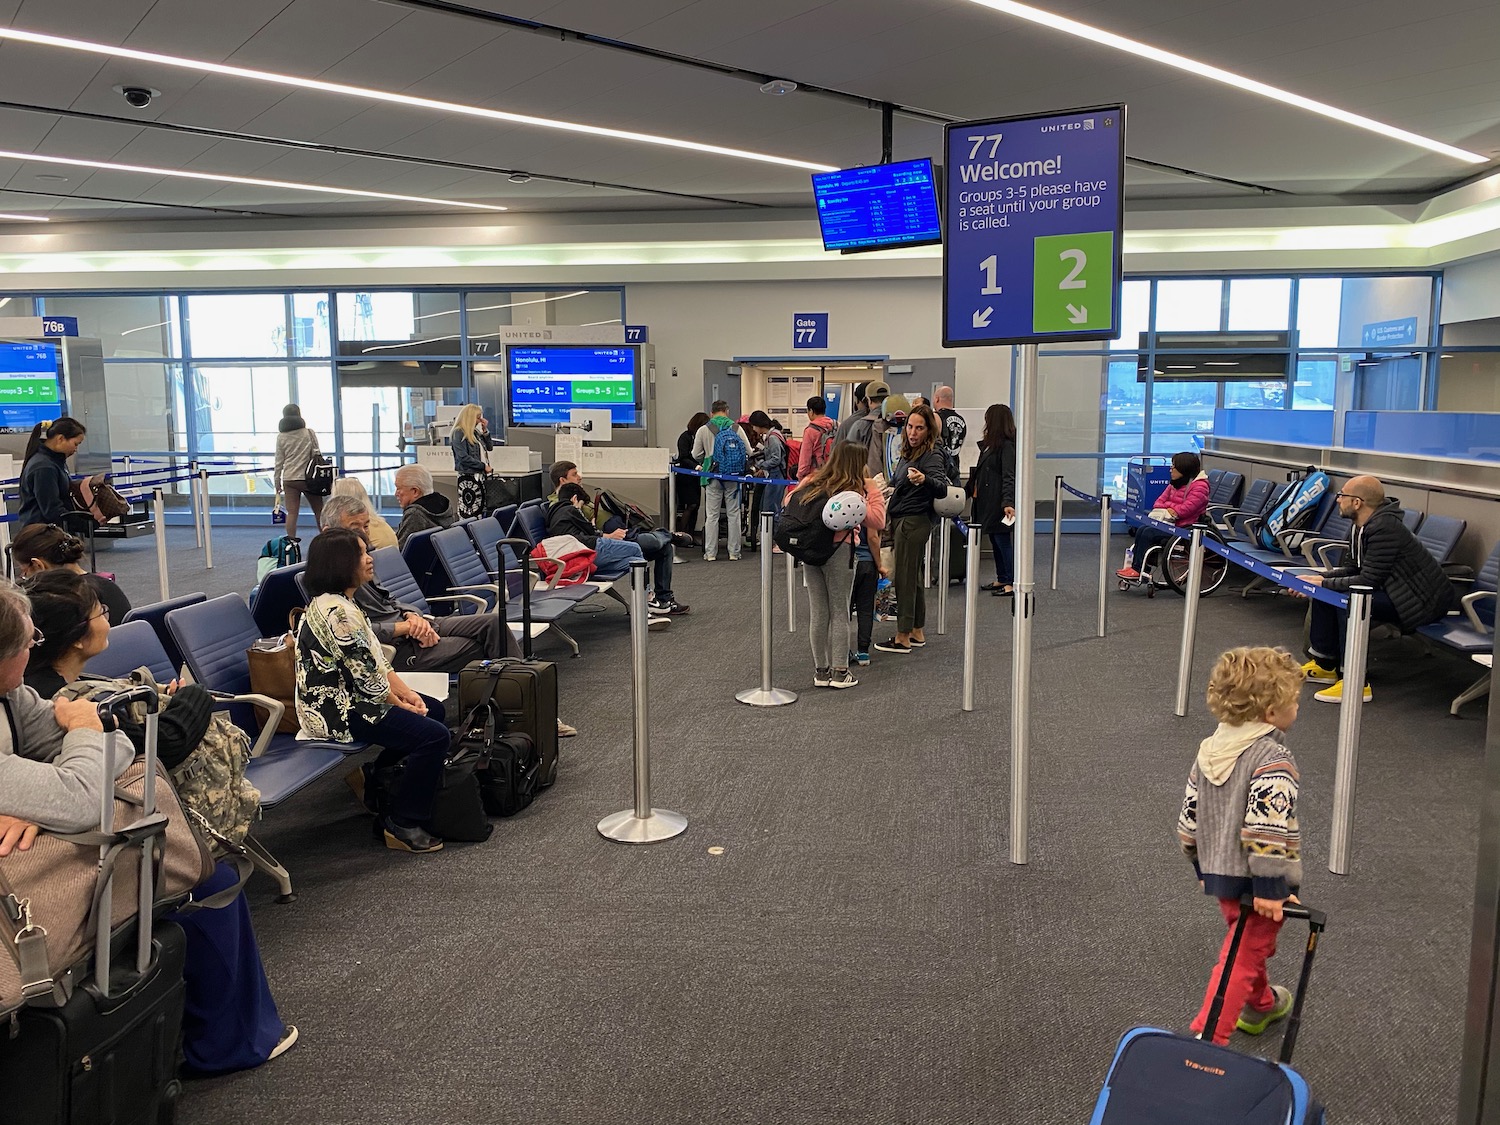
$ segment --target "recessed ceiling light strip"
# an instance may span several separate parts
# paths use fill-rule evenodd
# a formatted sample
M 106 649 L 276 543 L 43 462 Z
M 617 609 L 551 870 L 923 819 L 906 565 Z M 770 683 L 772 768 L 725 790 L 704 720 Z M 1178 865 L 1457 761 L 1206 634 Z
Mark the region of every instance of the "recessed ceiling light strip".
M 1469 163 L 1488 164 L 1488 157 L 1365 117 L 1234 73 L 1220 68 L 1012 0 L 970 0 L 981 6 L 1231 86 L 1289 105 Z
M 386 91 L 174 56 L 9 28 L 0 28 L 0 40 L 11 40 L 160 65 L 407 106 L 445 113 L 450 113 L 711 154 L 814 171 L 834 171 L 834 166 L 680 139 L 516 113 Z
M 333 195 L 350 196 L 497 212 L 508 210 L 504 206 L 378 192 L 361 189 L 198 172 L 5 150 L 0 150 L 0 159 L 5 159 L 145 174 L 202 181 L 276 188 Z
M 9 221 L 38 222 L 43 223 L 50 222 L 50 218 L 42 216 L 11 213 L 0 213 L 0 221 Z

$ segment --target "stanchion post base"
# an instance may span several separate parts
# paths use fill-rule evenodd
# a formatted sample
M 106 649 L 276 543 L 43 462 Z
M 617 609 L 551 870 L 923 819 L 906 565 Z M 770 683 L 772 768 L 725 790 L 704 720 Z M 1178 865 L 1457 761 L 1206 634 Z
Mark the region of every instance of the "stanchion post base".
M 653 808 L 649 817 L 637 817 L 635 809 L 631 808 L 609 815 L 598 822 L 597 829 L 602 836 L 617 842 L 629 844 L 644 844 L 657 842 L 673 838 L 685 832 L 688 826 L 687 818 L 681 814 L 670 810 Z
M 751 689 L 747 689 L 736 694 L 737 701 L 754 706 L 767 707 L 779 706 L 794 703 L 798 698 L 797 693 L 787 689 L 776 688 L 764 689 L 758 687 Z

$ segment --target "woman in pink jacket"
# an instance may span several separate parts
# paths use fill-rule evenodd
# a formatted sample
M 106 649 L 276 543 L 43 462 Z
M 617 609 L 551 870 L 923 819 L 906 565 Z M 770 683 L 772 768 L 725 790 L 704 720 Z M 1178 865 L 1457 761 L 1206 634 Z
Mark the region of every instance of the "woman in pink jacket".
M 1190 527 L 1202 517 L 1207 507 L 1210 489 L 1206 472 L 1202 471 L 1200 458 L 1196 453 L 1185 451 L 1172 456 L 1170 485 L 1155 499 L 1150 515 L 1159 521 L 1173 523 L 1180 527 Z M 1147 552 L 1154 547 L 1168 548 L 1172 536 L 1155 528 L 1142 526 L 1136 532 L 1132 566 L 1117 570 L 1117 576 L 1127 579 L 1140 578 L 1140 570 L 1147 562 Z M 1152 560 L 1159 565 L 1160 558 Z

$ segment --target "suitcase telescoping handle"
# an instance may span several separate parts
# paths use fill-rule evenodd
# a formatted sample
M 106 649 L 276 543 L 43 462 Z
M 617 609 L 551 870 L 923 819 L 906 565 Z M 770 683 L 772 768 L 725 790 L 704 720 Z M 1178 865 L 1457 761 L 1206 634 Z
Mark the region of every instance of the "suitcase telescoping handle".
M 138 885 L 137 922 L 137 974 L 144 974 L 150 965 L 153 934 L 155 847 L 162 828 L 155 818 L 155 795 L 159 696 L 154 686 L 142 685 L 112 693 L 95 701 L 106 734 L 103 758 L 104 782 L 101 787 L 100 832 L 106 836 L 114 835 L 115 785 L 117 755 L 128 748 L 128 738 L 120 731 L 120 718 L 134 702 L 141 702 L 146 710 L 145 733 L 145 762 L 141 819 L 120 832 L 132 843 L 139 839 L 141 850 Z M 111 969 L 112 867 L 100 871 L 106 885 L 98 888 L 95 945 L 95 982 L 101 995 L 109 997 Z M 102 844 L 101 861 L 107 860 L 113 844 Z
M 515 550 L 522 577 L 522 650 L 524 658 L 529 662 L 533 657 L 531 626 L 531 586 L 529 560 L 533 545 L 529 540 L 522 538 L 508 538 L 501 540 L 501 544 L 512 546 Z M 497 599 L 497 608 L 502 615 L 503 625 L 503 606 Z M 497 598 L 500 592 L 497 579 Z M 493 654 L 497 657 L 501 654 Z
M 1306 921 L 1310 927 L 1292 1007 L 1283 1036 L 1279 1057 L 1281 1063 L 1290 1063 L 1300 1027 L 1302 1012 L 1319 936 L 1326 928 L 1326 913 L 1303 904 L 1287 901 L 1282 906 L 1283 918 Z M 1248 920 L 1255 913 L 1252 896 L 1246 896 L 1240 902 L 1241 912 L 1234 928 L 1216 993 L 1207 1016 L 1204 1035 L 1211 1038 L 1220 1016 L 1227 991 L 1228 983 Z

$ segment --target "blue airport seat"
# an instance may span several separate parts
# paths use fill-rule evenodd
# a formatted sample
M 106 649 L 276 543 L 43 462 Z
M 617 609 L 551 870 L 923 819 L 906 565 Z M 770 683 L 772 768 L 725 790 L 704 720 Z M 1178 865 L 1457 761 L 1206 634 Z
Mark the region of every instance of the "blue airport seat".
M 446 592 L 437 559 L 431 544 L 432 537 L 439 529 L 429 529 L 412 534 L 399 549 L 402 556 L 423 592 L 429 595 L 437 595 Z
M 510 536 L 519 505 L 511 504 L 496 508 L 491 515 L 500 524 L 503 536 Z
M 139 621 L 147 622 L 154 631 L 175 673 L 183 665 L 183 656 L 165 623 L 166 614 L 173 610 L 207 600 L 206 593 L 192 593 L 146 605 L 133 607 L 126 615 L 122 624 Z
M 1440 515 L 1429 515 L 1422 522 L 1420 526 L 1414 533 L 1416 537 L 1440 564 L 1447 563 L 1463 534 L 1466 528 L 1466 521 L 1456 517 Z
M 498 515 L 499 509 L 496 516 L 476 520 L 468 525 L 469 536 L 480 554 L 486 569 L 491 577 L 498 575 L 500 570 L 499 547 L 500 541 L 507 537 L 508 529 L 505 520 Z M 513 521 L 515 506 L 511 506 L 511 513 Z
M 477 549 L 464 530 L 455 528 L 437 533 L 433 538 L 433 545 L 453 593 L 472 593 L 487 596 L 487 608 L 493 608 L 498 586 L 505 576 L 489 574 Z M 557 620 L 572 609 L 578 599 L 568 593 L 556 598 L 538 595 L 530 600 L 531 620 L 534 624 L 550 627 L 570 648 L 575 656 L 579 654 L 577 642 L 557 624 Z M 521 623 L 525 607 L 518 598 L 505 606 L 507 624 Z M 596 591 L 589 587 L 583 597 L 592 596 Z
M 305 571 L 306 562 L 299 563 L 271 570 L 261 584 L 252 611 L 254 619 L 263 637 L 280 636 L 289 630 L 289 616 L 292 610 L 306 607 L 307 600 L 296 579 Z
M 1419 635 L 1441 646 L 1468 656 L 1493 653 L 1497 592 L 1500 587 L 1500 543 L 1496 544 L 1473 581 L 1471 590 L 1461 597 L 1461 611 L 1417 629 Z M 1492 676 L 1487 669 L 1480 678 L 1450 703 L 1450 714 L 1457 716 L 1463 704 L 1482 697 L 1489 692 Z
M 164 686 L 176 678 L 180 662 L 173 663 L 149 621 L 141 620 L 130 620 L 109 629 L 109 647 L 88 661 L 85 670 L 88 674 L 122 680 L 139 668 L 145 667 L 157 683 Z

